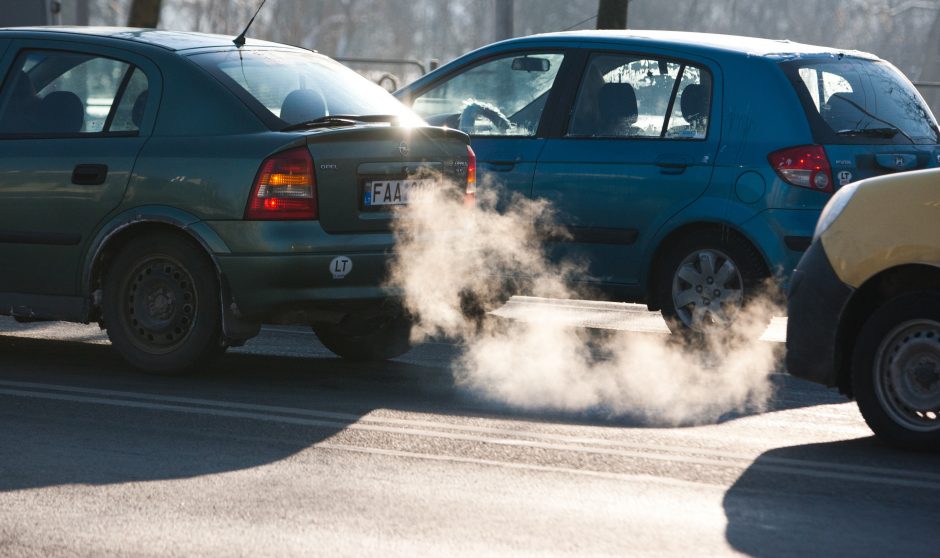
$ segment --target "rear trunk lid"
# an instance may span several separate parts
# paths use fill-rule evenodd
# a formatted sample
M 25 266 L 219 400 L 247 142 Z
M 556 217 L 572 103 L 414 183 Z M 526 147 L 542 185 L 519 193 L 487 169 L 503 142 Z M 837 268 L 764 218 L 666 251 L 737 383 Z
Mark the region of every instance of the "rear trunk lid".
M 940 146 L 903 145 L 825 145 L 832 168 L 835 189 L 855 181 L 870 177 L 910 170 L 937 167 L 940 160 Z
M 321 225 L 327 232 L 336 234 L 351 233 L 384 232 L 390 230 L 394 209 L 408 205 L 408 193 L 416 188 L 431 187 L 452 189 L 456 198 L 462 198 L 466 190 L 469 156 L 467 136 L 457 131 L 440 128 L 375 125 L 361 125 L 318 131 L 307 135 L 307 144 L 314 162 Z

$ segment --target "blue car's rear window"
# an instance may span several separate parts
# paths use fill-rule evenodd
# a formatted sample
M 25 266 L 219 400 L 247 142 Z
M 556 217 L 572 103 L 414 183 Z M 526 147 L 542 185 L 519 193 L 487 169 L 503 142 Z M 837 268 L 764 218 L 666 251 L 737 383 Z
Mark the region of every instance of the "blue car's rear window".
M 937 122 L 922 98 L 907 78 L 892 65 L 884 61 L 846 57 L 839 59 L 801 60 L 784 63 L 784 68 L 802 100 L 819 143 L 903 143 L 930 144 L 940 143 Z
M 254 107 L 260 107 L 283 124 L 292 125 L 331 115 L 396 115 L 409 122 L 420 123 L 420 119 L 385 90 L 344 66 L 326 57 L 310 52 L 242 49 L 193 55 L 192 59 L 217 77 L 239 97 L 251 100 Z

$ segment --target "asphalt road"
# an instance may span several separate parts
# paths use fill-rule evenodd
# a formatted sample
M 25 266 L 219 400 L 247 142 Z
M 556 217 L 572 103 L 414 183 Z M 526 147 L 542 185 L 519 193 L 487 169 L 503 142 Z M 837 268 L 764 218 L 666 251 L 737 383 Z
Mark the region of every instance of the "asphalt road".
M 2 318 L 0 332 L 0 556 L 644 556 L 752 555 L 757 556 L 937 556 L 940 544 L 940 456 L 898 452 L 874 440 L 854 406 L 834 393 L 779 373 L 770 376 L 775 390 L 768 410 L 732 413 L 696 426 L 666 427 L 636 418 L 609 417 L 593 412 L 526 411 L 481 397 L 455 383 L 451 369 L 460 348 L 446 341 L 422 344 L 406 356 L 381 365 L 354 364 L 337 359 L 301 328 L 272 328 L 193 378 L 164 378 L 141 375 L 123 363 L 96 327 L 51 323 L 20 324 Z M 500 312 L 523 321 L 528 308 L 549 306 L 574 327 L 604 328 L 625 336 L 667 336 L 660 318 L 631 305 L 516 299 Z M 777 319 L 759 343 L 779 343 L 785 322 Z

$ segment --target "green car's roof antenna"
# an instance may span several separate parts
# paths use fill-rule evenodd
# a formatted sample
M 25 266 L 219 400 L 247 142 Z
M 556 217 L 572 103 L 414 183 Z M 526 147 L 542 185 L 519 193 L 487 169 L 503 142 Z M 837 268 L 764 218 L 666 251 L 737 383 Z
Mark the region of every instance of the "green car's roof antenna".
M 250 20 L 243 31 L 232 41 L 238 48 L 244 45 L 246 40 L 245 35 L 263 6 L 266 0 L 261 0 L 258 8 L 255 13 Z

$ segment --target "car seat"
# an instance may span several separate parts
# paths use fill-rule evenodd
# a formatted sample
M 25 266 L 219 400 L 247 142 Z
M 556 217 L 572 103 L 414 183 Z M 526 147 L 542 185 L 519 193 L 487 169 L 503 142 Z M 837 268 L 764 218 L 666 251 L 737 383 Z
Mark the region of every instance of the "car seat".
M 708 111 L 709 105 L 709 93 L 706 87 L 700 84 L 690 84 L 683 89 L 680 100 L 680 109 L 683 117 L 689 124 L 689 129 L 693 131 L 697 134 L 703 134 L 707 126 Z
M 36 131 L 42 133 L 77 133 L 81 131 L 84 121 L 84 106 L 78 95 L 69 91 L 53 91 L 41 99 L 38 109 L 38 119 L 36 125 Z
M 148 97 L 149 90 L 143 90 L 137 97 L 132 107 L 131 115 L 131 119 L 135 127 L 139 130 L 142 122 Z
M 852 92 L 841 92 L 832 95 L 820 109 L 820 113 L 827 124 L 836 132 L 844 130 L 854 130 L 859 128 L 861 123 L 865 118 L 865 114 L 859 107 L 865 107 L 864 99 L 859 94 Z
M 0 132 L 7 133 L 21 133 L 31 131 L 33 121 L 37 115 L 39 102 L 30 79 L 24 71 L 18 71 L 13 77 L 14 82 L 10 94 L 2 108 L 3 114 L 0 120 Z
M 638 120 L 638 109 L 637 100 L 634 88 L 628 83 L 606 83 L 600 89 L 598 99 L 599 118 L 598 125 L 598 135 L 605 136 L 613 136 L 636 135 L 640 130 L 632 125 Z
M 299 89 L 293 91 L 287 95 L 282 103 L 280 114 L 281 119 L 290 124 L 297 124 L 319 118 L 327 115 L 327 108 L 324 100 L 321 94 L 317 91 L 309 89 Z

